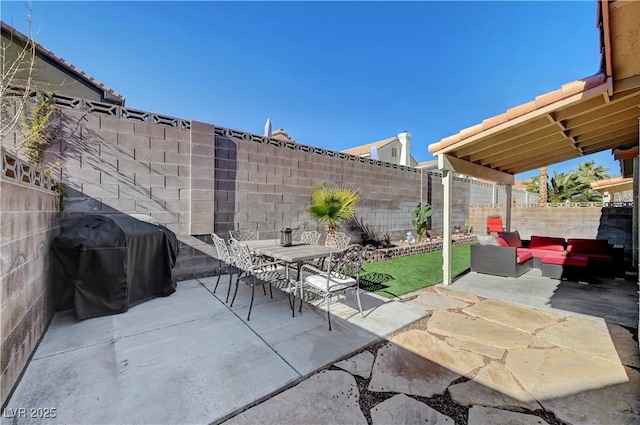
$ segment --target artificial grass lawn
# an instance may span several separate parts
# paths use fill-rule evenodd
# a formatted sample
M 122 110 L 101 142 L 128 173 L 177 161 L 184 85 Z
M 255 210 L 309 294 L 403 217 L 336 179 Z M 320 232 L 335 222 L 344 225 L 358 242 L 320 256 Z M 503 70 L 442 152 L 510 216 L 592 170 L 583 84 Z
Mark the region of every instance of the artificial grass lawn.
M 361 288 L 375 293 L 384 297 L 391 298 L 409 293 L 419 289 L 441 283 L 443 279 L 442 266 L 442 250 L 364 264 L 364 271 L 361 276 Z M 452 247 L 452 276 L 457 276 L 470 268 L 470 244 Z

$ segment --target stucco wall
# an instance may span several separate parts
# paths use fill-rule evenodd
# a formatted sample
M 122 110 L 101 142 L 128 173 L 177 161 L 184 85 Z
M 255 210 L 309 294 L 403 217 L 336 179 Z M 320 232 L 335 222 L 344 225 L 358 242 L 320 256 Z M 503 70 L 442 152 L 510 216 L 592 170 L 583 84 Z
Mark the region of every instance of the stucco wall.
M 9 153 L 2 151 L 3 172 L 0 176 L 0 229 L 2 237 L 0 249 L 1 302 L 0 321 L 2 327 L 0 405 L 5 402 L 50 322 L 54 312 L 54 297 L 55 271 L 50 244 L 59 231 L 57 194 L 49 189 L 51 181 L 32 167 L 23 163 Z

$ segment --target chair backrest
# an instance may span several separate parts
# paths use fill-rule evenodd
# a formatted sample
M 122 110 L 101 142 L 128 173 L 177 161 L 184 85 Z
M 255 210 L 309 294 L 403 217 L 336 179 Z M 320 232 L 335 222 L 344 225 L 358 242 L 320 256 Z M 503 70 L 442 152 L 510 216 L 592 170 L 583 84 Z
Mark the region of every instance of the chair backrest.
M 213 240 L 215 246 L 218 253 L 218 258 L 226 263 L 230 263 L 231 256 L 225 240 L 218 236 L 214 233 L 212 233 L 211 236 Z
M 343 232 L 335 232 L 333 233 L 328 233 L 326 238 L 325 245 L 329 247 L 334 247 L 343 250 L 349 246 L 349 242 L 351 238 Z
M 314 230 L 310 230 L 312 231 L 304 231 L 301 236 L 301 242 L 304 243 L 312 245 L 316 245 L 317 244 L 320 237 L 320 233 Z
M 258 231 L 247 228 L 237 228 L 239 229 L 229 231 L 230 237 L 238 241 L 258 240 Z
M 252 272 L 254 268 L 253 265 L 253 261 L 251 253 L 247 245 L 242 244 L 235 239 L 231 238 L 229 242 L 229 245 L 234 257 L 234 265 L 238 268 L 246 272 Z
M 505 230 L 503 224 L 502 220 L 500 216 L 489 216 L 487 219 L 487 233 L 496 232 L 502 232 Z
M 328 273 L 341 278 L 355 278 L 358 282 L 365 254 L 365 248 L 357 244 L 352 244 L 342 251 L 332 253 L 329 258 Z

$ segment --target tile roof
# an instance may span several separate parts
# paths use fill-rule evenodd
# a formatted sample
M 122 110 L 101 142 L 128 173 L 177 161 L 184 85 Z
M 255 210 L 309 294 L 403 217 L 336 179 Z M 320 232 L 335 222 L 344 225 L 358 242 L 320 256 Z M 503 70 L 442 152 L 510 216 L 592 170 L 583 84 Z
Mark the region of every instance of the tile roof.
M 426 167 L 433 168 L 433 167 L 437 168 L 438 162 L 437 160 L 428 160 L 430 161 L 425 161 L 419 162 L 416 166 L 416 168 L 428 168 Z
M 429 152 L 436 152 L 463 141 L 475 135 L 539 109 L 588 90 L 603 84 L 606 82 L 606 77 L 602 72 L 588 77 L 570 82 L 561 86 L 561 88 L 551 92 L 538 96 L 532 101 L 509 109 L 504 113 L 485 119 L 482 123 L 463 129 L 457 134 L 441 139 L 440 141 L 429 146 Z
M 123 106 L 125 102 L 125 97 L 94 78 L 69 62 L 44 47 L 38 43 L 34 41 L 37 52 L 49 58 L 86 81 L 118 99 L 122 102 Z M 16 37 L 23 42 L 26 42 L 29 38 L 1 20 L 0 24 L 3 31 L 9 32 L 12 36 Z
M 618 177 L 609 179 L 596 181 L 591 183 L 591 189 L 600 189 L 611 188 L 617 186 L 621 186 L 627 184 L 631 184 L 632 186 L 633 181 L 633 177 Z
M 375 147 L 379 149 L 395 141 L 399 141 L 398 137 L 396 136 L 390 138 L 371 143 L 355 147 L 344 150 L 341 152 L 345 153 L 358 156 L 370 154 L 371 147 Z

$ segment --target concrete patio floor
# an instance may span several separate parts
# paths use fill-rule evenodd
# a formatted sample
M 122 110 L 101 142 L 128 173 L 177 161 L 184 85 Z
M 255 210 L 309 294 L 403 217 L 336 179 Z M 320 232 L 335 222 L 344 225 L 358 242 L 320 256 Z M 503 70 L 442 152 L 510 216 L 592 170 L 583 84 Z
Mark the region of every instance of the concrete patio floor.
M 251 322 L 245 322 L 249 295 L 244 285 L 232 310 L 225 305 L 226 283 L 213 296 L 214 277 L 179 283 L 176 294 L 139 305 L 126 313 L 78 322 L 71 312 L 58 313 L 6 408 L 56 407 L 57 417 L 44 423 L 205 423 L 250 424 L 362 423 L 385 424 L 425 422 L 451 424 L 640 424 L 640 357 L 637 340 L 633 341 L 633 308 L 637 327 L 637 283 L 621 282 L 590 288 L 592 299 L 598 289 L 609 308 L 594 309 L 585 285 L 542 278 L 533 271 L 519 279 L 496 278 L 469 272 L 448 287 L 437 285 L 405 296 L 401 302 L 385 300 L 371 295 L 363 295 L 364 319 L 357 311 L 351 293 L 332 306 L 334 331 L 328 332 L 325 312 L 305 302 L 302 315 L 292 318 L 286 294 L 276 289 L 272 300 L 258 288 Z M 14 418 L 13 423 L 43 423 L 42 419 Z
M 421 290 L 404 297 L 405 303 L 430 312 L 429 317 L 391 336 L 387 343 L 370 348 L 315 375 L 301 383 L 230 419 L 226 424 L 370 423 L 375 425 L 426 423 L 469 425 L 554 424 L 640 424 L 640 358 L 637 339 L 632 338 L 637 329 L 628 329 L 615 322 L 634 322 L 625 316 L 634 310 L 637 325 L 637 282 L 598 282 L 590 288 L 590 296 L 597 299 L 600 293 L 609 293 L 608 297 L 599 298 L 607 306 L 594 309 L 586 296 L 573 298 L 585 290 L 585 285 L 542 278 L 535 269 L 520 280 L 468 273 L 448 287 L 439 285 Z M 558 304 L 571 307 L 576 312 L 554 308 Z
M 333 308 L 333 331 L 329 332 L 326 314 L 305 302 L 302 313 L 292 317 L 287 294 L 274 288 L 272 299 L 258 288 L 250 322 L 246 318 L 251 289 L 242 283 L 232 310 L 224 301 L 229 279 L 224 276 L 215 296 L 213 292 L 216 279 L 212 277 L 180 282 L 175 293 L 165 298 L 158 298 L 132 308 L 126 313 L 78 321 L 72 311 L 57 313 L 3 412 L 3 420 L 11 419 L 13 423 L 43 423 L 42 419 L 29 418 L 30 408 L 55 408 L 56 416 L 45 423 L 88 424 L 140 423 L 145 424 L 205 424 L 218 422 L 333 363 L 426 316 L 426 312 L 416 307 L 366 294 L 361 295 L 365 317 L 360 316 L 351 292 Z M 25 407 L 27 415 L 19 414 Z

